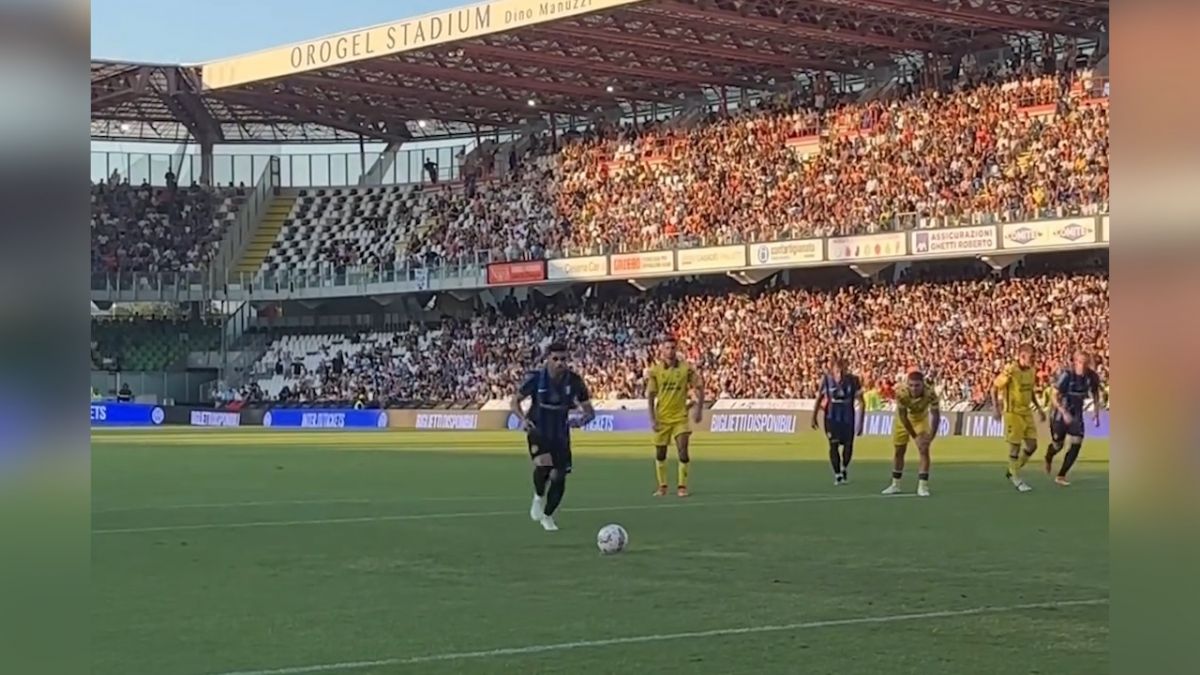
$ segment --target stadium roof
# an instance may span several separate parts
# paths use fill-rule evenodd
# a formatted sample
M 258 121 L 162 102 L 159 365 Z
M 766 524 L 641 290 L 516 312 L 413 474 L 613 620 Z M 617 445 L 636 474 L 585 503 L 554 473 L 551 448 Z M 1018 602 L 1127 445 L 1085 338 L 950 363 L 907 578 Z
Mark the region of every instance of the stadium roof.
M 954 53 L 997 46 L 1012 33 L 1037 33 L 1094 37 L 1107 30 L 1108 0 L 495 0 L 198 65 L 129 64 L 100 61 L 92 62 L 92 133 L 93 139 L 171 141 L 206 138 L 216 143 L 261 142 L 265 143 L 332 142 L 360 139 L 400 141 L 510 128 L 548 113 L 585 117 L 620 104 L 675 104 L 708 88 L 730 87 L 764 91 L 785 87 L 799 74 L 816 72 L 853 73 L 910 53 Z

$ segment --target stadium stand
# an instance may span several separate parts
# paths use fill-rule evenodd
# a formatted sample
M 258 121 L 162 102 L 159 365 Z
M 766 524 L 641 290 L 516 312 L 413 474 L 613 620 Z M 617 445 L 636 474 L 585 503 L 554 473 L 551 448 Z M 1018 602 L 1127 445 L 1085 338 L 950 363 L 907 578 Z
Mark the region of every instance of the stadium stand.
M 1056 77 L 1027 75 L 963 81 L 954 92 L 906 91 L 905 96 L 822 109 L 794 107 L 804 99 L 766 104 L 686 130 L 668 125 L 583 135 L 554 154 L 532 152 L 505 177 L 466 186 L 346 188 L 305 192 L 294 218 L 287 221 L 263 270 L 299 273 L 322 268 L 429 266 L 444 261 L 510 260 L 617 251 L 855 234 L 900 229 L 1022 221 L 1108 211 L 1108 109 L 1088 70 Z
M 284 388 L 299 401 L 349 400 L 360 392 L 383 403 L 406 399 L 481 400 L 506 397 L 541 349 L 553 339 L 564 339 L 574 347 L 574 361 L 599 398 L 637 398 L 643 389 L 642 374 L 656 342 L 667 334 L 678 336 L 689 358 L 704 368 L 710 396 L 741 398 L 812 398 L 823 360 L 837 347 L 865 379 L 887 396 L 896 380 L 913 367 L 928 371 L 947 401 L 985 404 L 995 372 L 1022 341 L 1032 343 L 1040 356 L 1040 378 L 1056 372 L 1072 349 L 1081 346 L 1096 353 L 1102 374 L 1107 375 L 1109 302 L 1106 259 L 1077 257 L 997 275 L 977 262 L 918 266 L 897 283 L 871 283 L 838 274 L 813 287 L 743 288 L 727 284 L 672 283 L 642 294 L 619 284 L 605 286 L 601 297 L 571 301 L 531 294 L 528 303 L 507 305 L 469 319 L 445 319 L 437 326 L 409 325 L 398 331 L 347 335 L 292 335 L 276 339 L 257 368 L 261 389 L 276 400 Z
M 93 185 L 91 192 L 91 265 L 93 273 L 146 272 L 193 272 L 203 270 L 212 260 L 228 227 L 236 218 L 238 209 L 244 198 L 243 188 L 206 188 L 195 185 L 183 188 L 173 184 L 161 188 L 145 183 L 137 186 L 111 180 Z
M 176 368 L 192 351 L 211 351 L 220 346 L 220 321 L 214 321 L 154 318 L 130 316 L 117 319 L 93 320 L 91 326 L 93 367 L 99 370 L 160 371 Z

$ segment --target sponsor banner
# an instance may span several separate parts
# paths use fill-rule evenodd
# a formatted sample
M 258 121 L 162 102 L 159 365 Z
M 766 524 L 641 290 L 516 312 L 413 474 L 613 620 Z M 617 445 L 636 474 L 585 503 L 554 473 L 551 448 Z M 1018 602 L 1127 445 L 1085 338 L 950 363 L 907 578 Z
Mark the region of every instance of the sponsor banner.
M 946 228 L 915 231 L 910 233 L 912 254 L 916 256 L 973 253 L 978 253 L 996 250 L 998 246 L 997 236 L 998 228 L 994 226 L 973 226 L 969 227 Z
M 236 412 L 201 410 L 192 410 L 190 413 L 190 426 L 217 427 L 235 427 L 240 426 L 241 418 L 240 414 Z
M 796 413 L 762 413 L 756 412 L 734 413 L 724 413 L 718 412 L 711 415 L 709 426 L 709 431 L 716 433 L 735 432 L 789 434 L 795 433 L 798 426 Z
M 421 291 L 426 291 L 429 287 L 429 280 L 428 269 L 423 267 L 420 267 L 413 269 L 413 279 L 416 290 Z
M 487 266 L 487 285 L 503 285 L 528 283 L 546 280 L 546 261 L 542 260 L 525 261 L 502 263 L 492 263 Z
M 648 432 L 652 430 L 648 415 L 645 411 L 624 411 L 602 412 L 598 411 L 595 418 L 579 430 L 586 432 Z M 518 419 L 510 413 L 506 425 L 509 430 L 517 430 L 521 428 Z M 579 413 L 572 413 L 571 417 L 578 418 Z
M 592 256 L 588 257 L 581 257 L 552 259 L 547 261 L 547 279 L 552 280 L 599 279 L 608 277 L 608 258 L 604 256 Z
M 613 411 L 622 410 L 635 410 L 646 411 L 649 407 L 647 399 L 594 399 L 592 402 L 594 409 L 598 411 L 605 410 Z
M 877 436 L 892 435 L 896 422 L 896 416 L 894 412 L 867 412 L 863 422 L 863 436 Z M 954 429 L 952 414 L 942 413 L 937 434 L 939 437 L 952 435 Z
M 1110 216 L 1104 215 L 1101 219 L 1101 242 L 1110 243 Z
M 819 239 L 805 239 L 753 244 L 750 247 L 750 265 L 755 266 L 768 266 L 802 264 L 816 263 L 824 260 L 823 241 Z
M 961 434 L 970 437 L 1003 438 L 1004 434 L 1003 420 L 996 420 L 992 413 L 965 413 L 962 420 Z M 1102 438 L 1106 439 L 1110 437 L 1110 411 L 1100 411 L 1100 424 L 1098 428 L 1094 423 L 1093 413 L 1085 410 L 1084 417 L 1084 426 L 1085 438 Z M 1044 423 L 1038 420 L 1039 434 L 1044 438 L 1048 438 L 1049 431 L 1048 422 Z
M 836 237 L 828 240 L 828 255 L 830 261 L 859 261 L 900 257 L 906 255 L 906 241 L 904 233 L 885 233 L 880 234 L 845 237 Z
M 506 428 L 505 423 L 510 414 L 506 403 L 503 409 L 482 410 L 442 409 L 432 410 L 396 409 L 388 410 L 389 427 L 394 428 L 433 431 L 480 430 L 502 430 Z
M 446 9 L 401 20 L 223 59 L 204 64 L 200 70 L 204 89 L 215 89 L 274 79 L 369 59 L 375 59 L 452 42 L 456 42 L 635 3 L 643 0 L 494 0 L 488 2 Z M 425 74 L 439 77 L 435 68 Z
M 157 405 L 136 403 L 103 402 L 90 404 L 90 425 L 94 427 L 113 426 L 125 427 L 136 426 L 159 426 L 163 424 L 165 419 L 165 413 L 163 408 Z
M 622 278 L 665 274 L 675 271 L 675 251 L 653 251 L 651 252 L 624 254 L 615 254 L 610 256 L 610 267 L 612 276 Z
M 388 414 L 383 410 L 325 409 L 288 409 L 278 408 L 267 411 L 263 416 L 262 423 L 263 427 L 284 428 L 332 429 L 354 428 L 365 429 L 379 429 L 388 427 Z
M 677 250 L 677 260 L 678 270 L 682 272 L 693 271 L 722 271 L 746 267 L 746 247 L 742 245 L 688 249 Z
M 816 403 L 815 399 L 719 399 L 712 405 L 712 410 L 716 411 L 721 410 L 793 410 L 810 411 L 814 409 Z
M 1005 249 L 1030 249 L 1094 245 L 1098 240 L 1097 219 L 1093 217 L 1075 218 L 1024 223 L 1005 224 L 1002 228 L 1002 244 Z
M 475 430 L 479 428 L 479 414 L 473 410 L 464 412 L 420 412 L 416 414 L 414 428 L 420 430 Z

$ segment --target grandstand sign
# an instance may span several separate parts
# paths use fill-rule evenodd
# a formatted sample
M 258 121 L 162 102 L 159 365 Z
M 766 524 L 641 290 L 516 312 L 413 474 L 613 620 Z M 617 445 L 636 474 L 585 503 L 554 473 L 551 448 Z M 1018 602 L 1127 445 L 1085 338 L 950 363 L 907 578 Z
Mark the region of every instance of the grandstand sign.
M 546 260 L 534 260 L 505 263 L 495 263 L 487 265 L 487 285 L 509 285 L 533 283 L 546 280 Z
M 721 271 L 739 268 L 746 266 L 746 247 L 741 245 L 719 247 L 686 249 L 682 249 L 677 252 L 677 267 L 680 272 L 705 271 Z
M 807 239 L 751 244 L 750 249 L 750 266 L 768 266 L 801 265 L 822 262 L 824 258 L 823 241 L 819 239 Z
M 1079 217 L 1059 220 L 1006 224 L 1002 228 L 1002 246 L 1006 249 L 1033 249 L 1079 247 L 1095 244 L 1099 241 L 1098 219 L 1094 217 Z
M 830 261 L 845 261 L 849 262 L 902 257 L 906 254 L 906 242 L 904 233 L 886 233 L 880 234 L 832 238 L 828 240 L 828 256 Z
M 627 278 L 668 274 L 675 271 L 675 251 L 653 251 L 642 253 L 618 254 L 610 256 L 610 267 L 612 276 L 618 278 Z
M 202 79 L 205 89 L 217 89 L 277 78 L 469 39 L 635 3 L 644 0 L 495 0 L 489 2 L 444 10 L 386 24 L 211 62 L 202 66 Z
M 911 248 L 912 254 L 917 256 L 932 255 L 952 255 L 993 251 L 998 248 L 997 231 L 996 226 L 977 226 L 975 227 L 965 227 L 923 230 L 910 233 Z
M 1101 218 L 1101 242 L 1110 243 L 1110 217 L 1106 215 Z
M 547 280 L 555 280 L 603 279 L 608 277 L 608 256 L 591 256 L 570 258 L 552 259 L 547 261 Z

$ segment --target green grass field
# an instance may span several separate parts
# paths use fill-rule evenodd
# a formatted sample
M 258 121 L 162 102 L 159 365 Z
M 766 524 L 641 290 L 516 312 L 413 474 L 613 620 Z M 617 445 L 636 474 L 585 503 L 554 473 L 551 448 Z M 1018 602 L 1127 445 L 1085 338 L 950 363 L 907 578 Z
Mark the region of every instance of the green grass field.
M 1027 471 L 1036 491 L 1021 496 L 1005 483 L 1002 442 L 947 438 L 935 442 L 931 499 L 879 496 L 891 471 L 886 438 L 861 441 L 848 487 L 833 487 L 820 435 L 782 441 L 761 436 L 696 435 L 690 500 L 650 498 L 653 476 L 646 435 L 596 434 L 577 437 L 576 459 L 557 533 L 546 533 L 528 519 L 529 473 L 521 436 L 507 433 L 309 433 L 254 430 L 152 430 L 96 433 L 93 437 L 93 672 L 99 675 L 297 675 L 304 673 L 387 674 L 856 673 L 1094 675 L 1108 670 L 1107 445 L 1089 440 L 1070 489 L 1056 488 L 1035 463 Z M 600 557 L 594 544 L 596 530 L 617 521 L 630 531 L 630 548 L 620 556 Z M 915 451 L 905 487 L 915 487 Z

